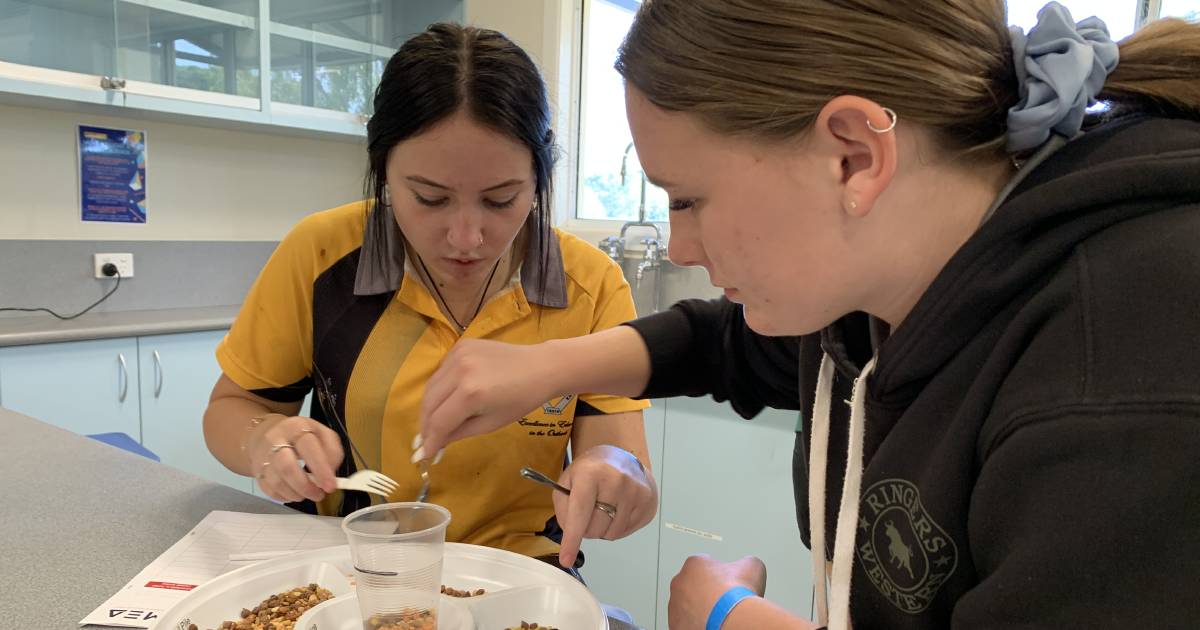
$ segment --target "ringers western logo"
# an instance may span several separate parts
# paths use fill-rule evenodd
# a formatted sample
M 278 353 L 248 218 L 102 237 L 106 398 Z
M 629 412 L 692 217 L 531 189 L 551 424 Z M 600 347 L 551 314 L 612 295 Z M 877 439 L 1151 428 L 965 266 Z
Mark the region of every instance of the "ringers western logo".
M 930 516 L 921 504 L 918 488 L 906 480 L 892 479 L 875 483 L 863 494 L 858 525 L 858 559 L 872 583 L 896 607 L 909 614 L 918 614 L 930 606 L 939 589 L 953 573 L 957 566 L 958 552 L 953 540 Z

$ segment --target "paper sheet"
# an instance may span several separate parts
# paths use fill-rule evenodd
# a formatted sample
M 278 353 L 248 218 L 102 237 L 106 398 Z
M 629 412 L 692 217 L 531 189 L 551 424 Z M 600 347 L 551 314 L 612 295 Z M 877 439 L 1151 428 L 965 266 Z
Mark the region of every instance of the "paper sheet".
M 267 515 L 222 511 L 213 511 L 115 594 L 80 622 L 81 626 L 90 624 L 152 629 L 160 615 L 198 586 L 231 570 L 245 566 L 248 562 L 230 562 L 229 554 L 290 550 L 301 551 L 346 544 L 346 538 L 340 527 L 341 519 L 301 515 Z

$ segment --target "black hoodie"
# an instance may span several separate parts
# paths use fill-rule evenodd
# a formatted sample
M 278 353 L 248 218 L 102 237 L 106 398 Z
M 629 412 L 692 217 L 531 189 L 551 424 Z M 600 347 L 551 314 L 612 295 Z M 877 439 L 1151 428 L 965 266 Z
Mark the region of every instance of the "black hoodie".
M 1048 628 L 1200 628 L 1200 121 L 1139 116 L 1103 124 L 1073 141 L 1032 170 L 991 219 L 954 255 L 899 328 L 878 347 L 876 370 L 867 378 L 865 460 L 854 553 L 850 614 L 855 630 Z M 749 418 L 766 406 L 805 409 L 805 435 L 810 430 L 817 368 L 824 351 L 836 361 L 826 509 L 827 548 L 831 550 L 845 461 L 851 383 L 873 351 L 865 315 L 850 315 L 816 336 L 767 339 L 748 330 L 739 307 L 724 300 L 692 301 L 632 323 L 651 348 L 652 377 L 644 396 L 711 395 Z M 805 439 L 798 434 L 794 476 L 799 529 L 808 544 Z

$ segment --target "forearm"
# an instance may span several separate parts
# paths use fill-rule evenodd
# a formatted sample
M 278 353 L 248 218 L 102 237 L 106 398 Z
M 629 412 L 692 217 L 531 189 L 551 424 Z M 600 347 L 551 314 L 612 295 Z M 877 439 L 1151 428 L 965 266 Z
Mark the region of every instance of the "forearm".
M 548 375 L 556 384 L 555 391 L 577 393 L 607 394 L 630 397 L 635 397 L 643 392 L 650 377 L 650 354 L 642 338 L 632 327 L 618 326 L 596 333 L 579 337 L 550 341 L 545 344 L 554 360 Z
M 625 327 L 634 328 L 644 340 L 643 344 L 649 348 L 650 374 L 646 389 L 638 393 L 639 397 L 710 396 L 719 402 L 728 401 L 741 416 L 752 417 L 766 407 L 793 409 L 798 408 L 799 354 L 799 339 L 794 337 L 765 337 L 754 332 L 746 325 L 741 307 L 723 298 L 716 300 L 683 300 L 667 310 L 629 322 Z
M 206 445 L 215 458 L 233 472 L 251 477 L 250 463 L 245 453 L 246 442 L 260 425 L 293 416 L 300 411 L 301 403 L 281 403 L 258 398 L 249 393 L 231 392 L 230 388 L 235 386 L 223 375 L 214 391 L 203 417 L 203 427 Z
M 819 627 L 809 620 L 797 616 L 783 608 L 763 598 L 755 597 L 744 600 L 733 609 L 722 625 L 722 630 L 751 630 L 761 628 L 785 628 L 789 630 L 815 630 Z
M 598 445 L 612 445 L 632 453 L 647 471 L 649 477 L 650 465 L 649 454 L 645 436 L 643 413 L 639 411 L 622 413 L 576 417 L 571 439 L 573 456 L 577 456 Z

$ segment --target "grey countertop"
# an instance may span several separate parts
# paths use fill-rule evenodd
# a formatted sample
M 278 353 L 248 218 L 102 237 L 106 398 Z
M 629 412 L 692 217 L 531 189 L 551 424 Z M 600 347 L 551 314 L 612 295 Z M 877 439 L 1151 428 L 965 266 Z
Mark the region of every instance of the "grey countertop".
M 216 306 L 212 307 L 133 311 L 102 313 L 89 313 L 71 321 L 62 321 L 47 315 L 22 317 L 0 318 L 0 347 L 137 336 L 223 329 L 231 326 L 240 306 Z
M 0 573 L 0 628 L 78 629 L 78 623 L 214 509 L 259 513 L 295 513 L 288 509 L 252 495 L 206 481 L 164 465 L 0 408 L 0 426 L 4 426 L 4 439 L 0 440 L 0 552 L 4 568 Z

